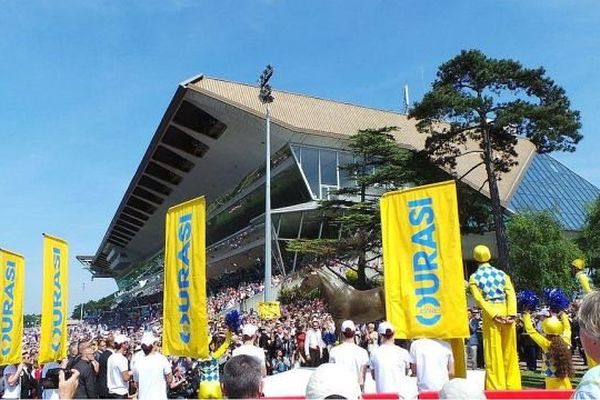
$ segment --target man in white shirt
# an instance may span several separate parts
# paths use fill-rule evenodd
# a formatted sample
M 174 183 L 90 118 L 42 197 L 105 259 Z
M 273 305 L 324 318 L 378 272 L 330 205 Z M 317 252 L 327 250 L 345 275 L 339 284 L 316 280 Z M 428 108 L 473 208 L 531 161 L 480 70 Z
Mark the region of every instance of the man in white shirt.
M 322 339 L 322 333 L 319 327 L 319 321 L 315 316 L 311 321 L 311 328 L 307 330 L 304 345 L 304 352 L 306 356 L 307 362 L 307 367 L 318 367 L 320 364 L 325 344 Z
M 25 364 L 21 364 L 11 365 L 7 365 L 4 369 L 3 374 L 4 392 L 3 399 L 19 399 L 21 395 L 21 375 Z
M 419 392 L 431 390 L 434 391 L 439 391 L 442 387 L 454 374 L 454 361 L 451 346 L 443 340 L 422 338 L 415 341 L 411 344 L 410 351 L 410 357 L 411 369 L 413 373 L 417 378 L 417 385 Z
M 170 364 L 166 357 L 159 352 L 156 343 L 159 340 L 151 333 L 144 333 L 141 341 L 141 345 L 144 357 L 138 359 L 133 370 L 134 381 L 138 383 L 138 398 L 141 400 L 152 399 L 167 400 L 167 386 L 172 382 L 173 376 Z
M 347 320 L 342 323 L 341 328 L 343 339 L 342 343 L 331 349 L 329 361 L 331 363 L 342 365 L 346 370 L 352 373 L 363 392 L 366 373 L 369 361 L 367 351 L 355 344 L 354 339 L 356 331 L 355 325 L 352 320 Z
M 128 361 L 124 354 L 127 353 L 129 338 L 121 334 L 117 334 L 114 338 L 114 344 L 115 352 L 108 358 L 107 365 L 107 385 L 110 398 L 127 398 L 129 391 L 129 381 L 133 373 L 129 370 Z
M 394 344 L 394 337 L 395 329 L 391 323 L 385 321 L 379 324 L 378 332 L 382 340 L 382 344 L 371 352 L 370 364 L 373 378 L 376 384 L 376 391 L 380 393 L 401 393 L 404 398 L 409 390 L 410 383 L 406 378 L 407 374 L 410 369 L 410 361 L 408 351 Z
M 254 345 L 256 337 L 257 327 L 251 324 L 247 324 L 242 327 L 242 336 L 243 344 L 237 348 L 232 351 L 232 357 L 239 355 L 248 355 L 257 358 L 260 363 L 261 367 L 262 375 L 264 378 L 266 375 L 266 360 L 265 353 L 263 349 L 259 347 Z

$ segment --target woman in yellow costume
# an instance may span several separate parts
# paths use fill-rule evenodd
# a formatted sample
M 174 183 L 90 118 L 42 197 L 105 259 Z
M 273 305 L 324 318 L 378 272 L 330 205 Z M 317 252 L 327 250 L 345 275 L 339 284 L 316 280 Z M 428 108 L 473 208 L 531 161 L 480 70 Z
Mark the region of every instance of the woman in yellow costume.
M 515 321 L 517 310 L 515 293 L 509 276 L 502 271 L 488 264 L 491 257 L 489 248 L 478 244 L 473 251 L 473 257 L 479 264 L 477 271 L 469 277 L 469 285 L 472 296 L 482 310 L 483 322 L 483 342 L 485 366 L 486 371 L 485 388 L 489 390 L 521 390 L 521 379 L 518 361 Z
M 585 265 L 585 261 L 581 258 L 573 260 L 571 265 L 575 273 L 575 277 L 577 280 L 584 294 L 589 294 L 592 290 L 589 277 L 584 271 Z
M 590 283 L 590 279 L 588 275 L 584 271 L 586 264 L 584 259 L 579 258 L 574 260 L 571 264 L 573 272 L 575 273 L 575 277 L 580 286 L 583 293 L 586 294 L 591 293 L 593 289 Z M 590 357 L 586 356 L 588 368 L 593 368 L 598 364 Z
M 232 340 L 232 331 L 238 331 L 240 324 L 239 315 L 236 309 L 226 314 L 225 319 L 228 329 L 224 341 L 217 347 L 218 336 L 214 335 L 209 347 L 210 353 L 208 358 L 204 359 L 198 360 L 199 364 L 200 375 L 198 395 L 198 399 L 219 399 L 223 398 L 221 387 L 219 369 L 219 360 L 228 350 Z
M 571 332 L 570 323 L 567 316 L 563 311 L 559 315 L 560 319 L 554 316 L 545 319 L 542 323 L 543 336 L 534 328 L 531 317 L 530 312 L 524 312 L 522 318 L 525 330 L 533 340 L 543 351 L 542 361 L 544 366 L 545 384 L 546 389 L 573 389 L 570 380 L 573 370 L 571 354 L 569 344 Z

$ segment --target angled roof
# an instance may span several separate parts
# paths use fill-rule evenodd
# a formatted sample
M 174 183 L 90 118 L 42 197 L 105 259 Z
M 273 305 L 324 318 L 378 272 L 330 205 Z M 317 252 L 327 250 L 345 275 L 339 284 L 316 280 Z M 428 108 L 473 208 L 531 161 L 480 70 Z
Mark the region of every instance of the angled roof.
M 124 276 L 134 265 L 159 251 L 164 245 L 164 216 L 170 206 L 203 194 L 209 203 L 238 183 L 241 179 L 264 164 L 264 143 L 265 109 L 258 99 L 259 89 L 255 86 L 200 76 L 180 84 L 148 146 L 99 247 L 88 266 L 96 276 Z M 273 152 L 291 142 L 333 147 L 344 146 L 349 136 L 361 129 L 396 126 L 400 129 L 394 134 L 400 146 L 410 149 L 423 149 L 426 135 L 418 133 L 413 120 L 409 120 L 404 114 L 322 99 L 310 96 L 273 90 L 271 143 Z M 535 151 L 534 147 L 528 140 L 519 140 L 517 146 L 519 164 L 498 183 L 502 204 L 506 207 Z M 481 165 L 468 174 L 463 181 L 488 196 L 485 170 Z M 458 159 L 457 175 L 462 176 L 480 161 L 479 154 L 468 154 Z M 469 143 L 465 151 L 478 149 L 477 144 Z

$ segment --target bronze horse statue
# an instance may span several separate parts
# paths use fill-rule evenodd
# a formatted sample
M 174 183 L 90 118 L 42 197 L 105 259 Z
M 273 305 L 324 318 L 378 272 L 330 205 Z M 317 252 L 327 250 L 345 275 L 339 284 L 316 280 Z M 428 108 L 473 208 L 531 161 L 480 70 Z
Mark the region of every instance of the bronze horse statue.
M 372 321 L 385 319 L 385 300 L 383 287 L 366 290 L 358 290 L 352 287 L 345 282 L 335 273 L 326 267 L 316 269 L 312 269 L 303 280 L 300 286 L 301 290 L 311 290 L 318 288 L 320 292 L 320 297 L 327 301 L 329 311 L 335 323 L 338 333 L 342 322 L 348 319 L 358 322 L 365 323 Z

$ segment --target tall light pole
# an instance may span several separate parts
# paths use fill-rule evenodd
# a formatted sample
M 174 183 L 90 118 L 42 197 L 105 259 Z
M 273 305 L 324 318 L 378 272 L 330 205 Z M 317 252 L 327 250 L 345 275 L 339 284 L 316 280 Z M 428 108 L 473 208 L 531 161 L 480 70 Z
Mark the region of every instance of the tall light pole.
M 84 322 L 83 321 L 83 312 L 84 304 L 82 299 L 82 301 L 80 309 L 80 323 Z M 85 295 L 85 282 L 83 282 L 82 285 L 82 294 Z M 81 298 L 83 299 L 83 297 Z
M 273 73 L 273 67 L 268 64 L 259 79 L 259 83 L 260 89 L 259 98 L 262 103 L 266 105 L 266 140 L 265 145 L 266 149 L 265 198 L 265 252 L 264 259 L 265 263 L 264 294 L 264 301 L 269 301 L 272 299 L 271 294 L 271 259 L 271 212 L 270 177 L 270 105 L 273 101 L 272 90 L 269 81 Z

